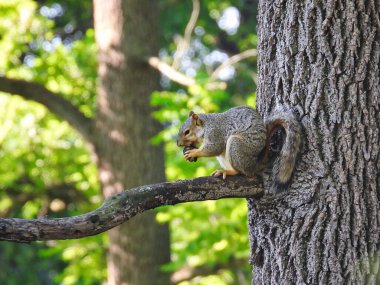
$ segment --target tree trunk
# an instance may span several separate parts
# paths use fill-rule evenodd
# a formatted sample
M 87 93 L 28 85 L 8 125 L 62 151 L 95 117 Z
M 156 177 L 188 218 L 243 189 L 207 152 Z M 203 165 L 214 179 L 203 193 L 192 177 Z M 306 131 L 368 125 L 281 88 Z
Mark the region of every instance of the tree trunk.
M 161 126 L 151 118 L 150 93 L 158 88 L 158 74 L 147 65 L 146 58 L 158 53 L 158 9 L 156 1 L 142 0 L 112 0 L 106 1 L 94 0 L 94 12 L 96 39 L 99 49 L 99 62 L 98 73 L 99 77 L 97 126 L 102 134 L 95 143 L 95 152 L 97 153 L 101 184 L 106 197 L 126 189 L 142 185 L 164 181 L 164 159 L 162 146 L 153 146 L 149 140 L 159 132 Z M 159 225 L 155 220 L 155 213 L 151 211 L 140 215 L 109 232 L 110 242 L 108 257 L 108 285 L 133 284 L 140 285 L 169 284 L 169 275 L 160 271 L 160 267 L 169 261 L 169 233 L 167 225 Z
M 261 0 L 259 6 L 259 61 L 260 85 L 258 91 L 258 109 L 263 114 L 268 114 L 278 105 L 288 105 L 299 114 L 304 130 L 304 148 L 290 188 L 287 192 L 257 201 L 249 201 L 251 252 L 253 264 L 253 284 L 380 284 L 379 266 L 380 262 L 380 161 L 379 147 L 380 113 L 380 81 L 379 77 L 380 55 L 380 24 L 379 20 L 380 2 L 375 0 L 357 0 L 319 1 L 309 0 L 267 1 Z

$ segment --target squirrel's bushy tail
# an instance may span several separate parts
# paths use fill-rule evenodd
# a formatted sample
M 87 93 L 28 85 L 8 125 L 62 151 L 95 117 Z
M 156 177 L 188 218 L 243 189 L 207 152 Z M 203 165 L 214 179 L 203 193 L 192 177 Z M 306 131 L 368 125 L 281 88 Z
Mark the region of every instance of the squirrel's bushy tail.
M 268 142 L 270 148 L 277 144 L 276 148 L 281 149 L 278 152 L 274 162 L 272 171 L 273 181 L 273 187 L 278 191 L 287 187 L 293 175 L 295 165 L 301 149 L 301 126 L 294 114 L 291 110 L 283 109 L 276 109 L 271 116 L 268 117 L 265 121 L 268 132 Z M 282 148 L 279 144 L 282 144 Z

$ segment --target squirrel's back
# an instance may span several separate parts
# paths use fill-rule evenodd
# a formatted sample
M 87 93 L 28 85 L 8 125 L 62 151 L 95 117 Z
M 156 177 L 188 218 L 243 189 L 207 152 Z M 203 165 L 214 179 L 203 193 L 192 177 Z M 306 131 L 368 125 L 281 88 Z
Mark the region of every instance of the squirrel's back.
M 260 132 L 265 132 L 265 127 L 263 119 L 257 111 L 247 106 L 238 106 L 240 107 L 235 107 L 228 110 L 221 114 L 225 117 L 228 124 L 227 128 L 229 132 L 242 132 L 254 135 Z

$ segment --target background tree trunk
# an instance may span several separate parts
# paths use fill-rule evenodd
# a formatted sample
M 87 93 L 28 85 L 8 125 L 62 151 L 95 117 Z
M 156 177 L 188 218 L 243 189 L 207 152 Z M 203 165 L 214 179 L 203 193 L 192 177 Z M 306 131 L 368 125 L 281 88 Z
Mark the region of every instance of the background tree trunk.
M 259 51 L 260 55 L 259 70 L 258 109 L 263 114 L 268 114 L 277 105 L 288 105 L 299 113 L 305 132 L 305 147 L 290 190 L 273 198 L 262 199 L 258 202 L 249 201 L 250 231 L 252 258 L 254 271 L 253 284 L 380 284 L 379 268 L 380 258 L 380 160 L 379 147 L 380 113 L 379 100 L 380 88 L 379 70 L 380 62 L 379 25 L 380 1 L 349 0 L 325 1 L 276 0 L 272 1 L 260 1 L 259 12 Z
M 158 74 L 146 64 L 146 57 L 158 54 L 158 9 L 156 1 L 142 0 L 132 0 L 128 1 L 116 0 L 105 1 L 94 0 L 94 12 L 96 39 L 99 49 L 99 62 L 98 73 L 99 77 L 97 126 L 102 134 L 95 143 L 95 150 L 98 156 L 98 162 L 102 187 L 105 197 L 126 189 L 141 185 L 164 181 L 164 159 L 162 146 L 152 146 L 150 140 L 160 129 L 159 124 L 152 119 L 149 96 L 151 92 L 158 89 Z M 109 232 L 110 242 L 108 257 L 108 285 L 131 284 L 145 285 L 169 283 L 169 275 L 161 272 L 159 267 L 169 261 L 169 233 L 167 225 L 159 225 L 155 220 L 155 213 L 151 211 L 140 215 Z

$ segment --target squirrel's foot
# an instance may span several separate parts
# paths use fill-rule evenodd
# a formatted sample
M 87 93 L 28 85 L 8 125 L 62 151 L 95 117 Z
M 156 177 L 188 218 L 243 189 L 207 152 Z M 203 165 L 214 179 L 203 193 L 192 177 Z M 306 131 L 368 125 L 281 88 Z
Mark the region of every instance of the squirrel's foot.
M 226 179 L 227 176 L 230 176 L 238 174 L 239 173 L 235 170 L 216 170 L 210 175 L 213 176 L 218 177 L 222 175 L 223 179 Z

